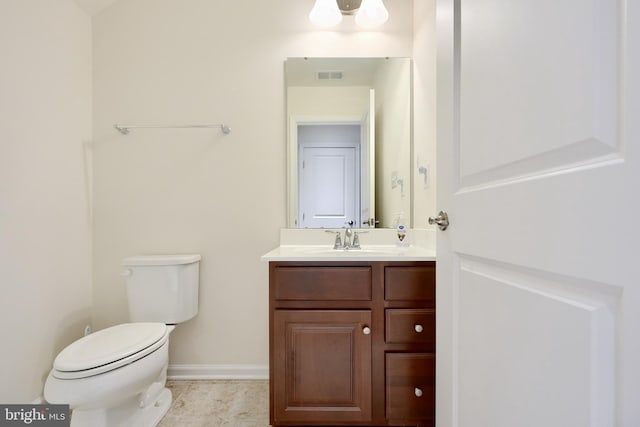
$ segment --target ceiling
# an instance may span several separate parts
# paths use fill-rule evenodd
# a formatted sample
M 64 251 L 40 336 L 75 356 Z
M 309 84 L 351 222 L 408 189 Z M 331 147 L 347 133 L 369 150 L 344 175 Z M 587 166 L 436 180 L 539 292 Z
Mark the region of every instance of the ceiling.
M 88 14 L 91 16 L 95 15 L 118 0 L 74 0 L 76 4 Z

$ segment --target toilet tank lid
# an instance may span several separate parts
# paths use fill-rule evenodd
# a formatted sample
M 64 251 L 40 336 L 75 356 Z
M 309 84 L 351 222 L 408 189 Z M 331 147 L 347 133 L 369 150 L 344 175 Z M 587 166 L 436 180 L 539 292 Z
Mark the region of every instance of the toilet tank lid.
M 123 259 L 122 265 L 127 266 L 141 266 L 164 265 L 174 265 L 189 264 L 197 262 L 201 260 L 201 255 L 197 254 L 176 254 L 172 255 L 144 255 L 128 257 Z

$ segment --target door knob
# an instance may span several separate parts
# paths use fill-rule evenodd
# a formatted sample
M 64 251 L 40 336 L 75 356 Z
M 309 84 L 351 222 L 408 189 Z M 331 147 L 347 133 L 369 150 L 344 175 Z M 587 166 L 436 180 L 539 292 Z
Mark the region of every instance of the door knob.
M 370 328 L 365 326 L 362 330 L 363 334 L 365 335 L 369 335 L 371 333 L 371 329 Z
M 374 218 L 369 218 L 369 219 L 362 222 L 363 225 L 370 225 L 368 226 L 373 227 L 377 224 L 379 224 L 379 221 Z
M 429 220 L 429 224 L 434 225 L 432 224 L 437 224 L 439 228 L 443 231 L 446 230 L 449 225 L 449 221 L 447 213 L 441 210 L 436 218 L 429 217 L 428 222 Z

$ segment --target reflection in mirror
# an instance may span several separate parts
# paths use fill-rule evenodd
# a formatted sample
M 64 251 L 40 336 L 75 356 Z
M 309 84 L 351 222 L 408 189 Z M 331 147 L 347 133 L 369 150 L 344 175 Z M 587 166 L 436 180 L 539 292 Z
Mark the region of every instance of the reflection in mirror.
M 341 228 L 349 225 L 355 228 L 395 227 L 400 218 L 405 225 L 410 225 L 411 199 L 410 177 L 411 135 L 411 62 L 409 58 L 288 58 L 285 65 L 287 93 L 288 150 L 288 227 L 293 228 Z

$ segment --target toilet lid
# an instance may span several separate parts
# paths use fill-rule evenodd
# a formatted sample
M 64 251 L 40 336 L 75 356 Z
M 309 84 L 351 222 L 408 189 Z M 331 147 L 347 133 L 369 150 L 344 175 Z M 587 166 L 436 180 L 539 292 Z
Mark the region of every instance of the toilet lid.
M 81 373 L 98 367 L 101 372 L 91 372 L 92 376 L 132 362 L 160 347 L 166 341 L 167 327 L 164 323 L 140 323 L 122 324 L 107 328 L 88 335 L 67 346 L 56 358 L 54 362 L 54 369 L 57 377 L 76 378 L 86 376 Z M 119 366 L 112 366 L 115 362 Z M 139 355 L 142 351 L 145 354 Z

